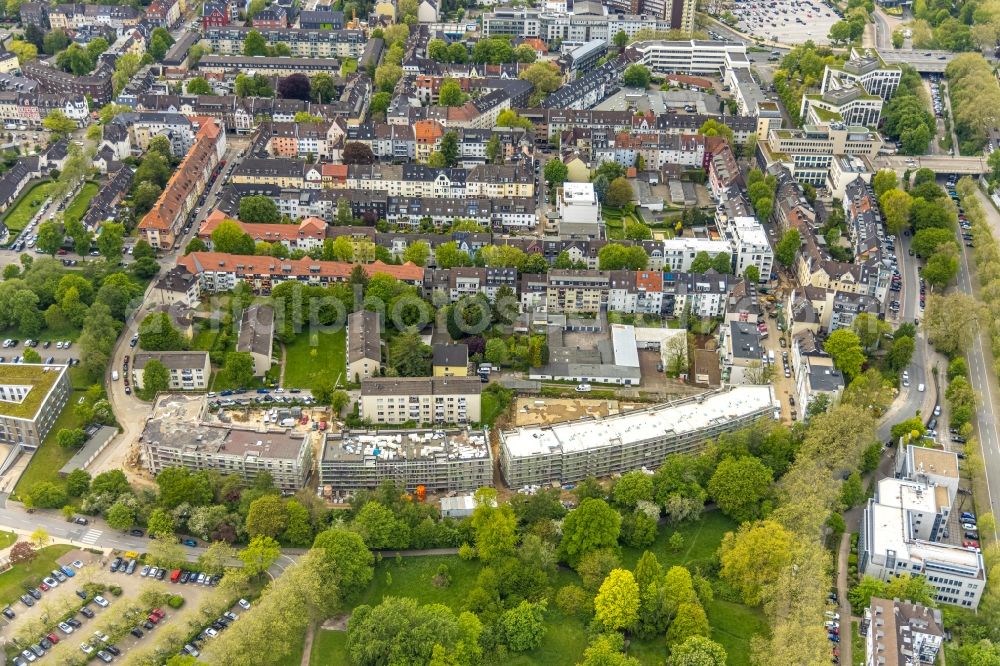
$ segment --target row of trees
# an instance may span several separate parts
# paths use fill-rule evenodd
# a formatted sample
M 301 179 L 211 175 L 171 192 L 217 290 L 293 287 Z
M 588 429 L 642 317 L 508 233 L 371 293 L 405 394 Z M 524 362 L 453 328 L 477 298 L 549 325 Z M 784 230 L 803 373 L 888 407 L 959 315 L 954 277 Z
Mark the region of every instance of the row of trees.
M 928 147 L 936 132 L 936 120 L 934 114 L 930 112 L 921 77 L 912 67 L 904 64 L 900 85 L 884 109 L 883 117 L 884 121 L 883 130 L 888 137 L 901 142 L 901 153 L 908 155 L 922 155 L 927 152 Z
M 997 126 L 1000 121 L 1000 90 L 989 63 L 980 54 L 963 54 L 954 58 L 947 66 L 946 73 L 951 99 L 954 126 L 960 142 L 960 147 L 962 154 L 978 154 L 986 144 L 988 128 Z

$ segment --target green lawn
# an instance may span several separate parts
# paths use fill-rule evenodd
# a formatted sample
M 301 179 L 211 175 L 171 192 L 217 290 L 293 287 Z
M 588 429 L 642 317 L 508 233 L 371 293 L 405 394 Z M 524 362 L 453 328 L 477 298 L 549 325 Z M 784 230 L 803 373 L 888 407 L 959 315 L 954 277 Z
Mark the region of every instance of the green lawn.
M 328 666 L 348 663 L 346 652 L 347 635 L 345 631 L 338 631 L 317 629 L 313 643 L 310 658 L 310 666 Z
M 65 209 L 64 216 L 66 220 L 72 219 L 79 220 L 84 216 L 89 206 L 90 202 L 99 191 L 99 187 L 96 182 L 88 181 L 81 189 L 70 205 Z
M 62 448 L 56 440 L 57 433 L 64 428 L 73 428 L 85 426 L 77 417 L 74 407 L 85 392 L 80 390 L 74 390 L 71 394 L 66 406 L 54 424 L 48 435 L 33 456 L 15 488 L 15 492 L 21 489 L 31 488 L 35 483 L 42 481 L 50 481 L 62 487 L 66 482 L 57 474 L 61 468 L 74 454 L 75 450 Z
M 24 592 L 26 587 L 33 587 L 56 566 L 56 560 L 68 551 L 73 550 L 74 546 L 63 544 L 59 544 L 46 547 L 38 551 L 36 558 L 29 563 L 16 565 L 11 569 L 0 575 L 0 604 L 5 606 L 14 603 Z
M 12 545 L 16 540 L 16 534 L 12 532 L 6 531 L 0 531 L 0 549 L 6 548 Z
M 466 562 L 455 556 L 431 556 L 414 558 L 388 558 L 376 564 L 374 581 L 353 605 L 376 604 L 387 595 L 417 598 L 422 603 L 441 603 L 458 612 L 464 609 L 465 599 L 475 585 L 480 567 L 478 561 Z M 684 546 L 676 553 L 668 548 L 667 542 L 674 529 L 662 528 L 656 541 L 649 549 L 657 555 L 664 568 L 680 564 L 707 570 L 725 532 L 737 528 L 734 522 L 717 511 L 706 512 L 701 521 L 683 526 L 678 530 L 684 537 Z M 506 663 L 510 666 L 531 666 L 536 664 L 571 666 L 580 662 L 588 641 L 586 620 L 564 615 L 550 598 L 546 615 L 547 630 L 541 644 L 536 650 L 509 658 Z M 762 611 L 727 601 L 716 600 L 706 609 L 712 628 L 712 638 L 724 646 L 728 653 L 730 666 L 749 666 L 749 642 L 752 635 L 768 631 Z M 311 654 L 311 665 L 348 663 L 343 653 L 347 635 L 340 632 L 320 631 Z M 666 657 L 665 637 L 647 641 L 632 640 L 628 652 L 646 666 L 660 666 Z M 552 593 L 567 584 L 581 584 L 575 571 L 561 567 L 551 581 Z M 433 579 L 441 563 L 448 566 L 452 582 L 447 588 L 434 587 Z M 642 549 L 622 548 L 622 558 L 624 567 L 633 568 L 641 553 Z
M 325 378 L 343 388 L 349 379 L 345 377 L 346 351 L 346 327 L 330 333 L 300 333 L 291 343 L 286 345 L 285 370 L 285 377 L 283 385 L 287 387 L 309 389 Z
M 44 202 L 53 183 L 47 181 L 37 183 L 29 188 L 8 210 L 3 221 L 12 232 L 19 232 L 25 227 Z
M 648 550 L 654 552 L 665 569 L 675 565 L 685 565 L 692 568 L 699 567 L 703 570 L 708 570 L 725 533 L 737 529 L 736 523 L 718 511 L 710 511 L 704 513 L 700 520 L 684 524 L 676 530 L 666 526 L 661 527 L 656 540 Z M 629 568 L 633 568 L 645 549 L 622 547 L 622 557 L 624 565 Z M 674 552 L 668 546 L 668 540 L 674 531 L 679 531 L 684 538 L 683 545 L 679 551 Z
M 500 402 L 494 394 L 484 391 L 481 396 L 481 422 L 490 426 L 492 426 L 496 419 L 502 413 L 502 408 Z

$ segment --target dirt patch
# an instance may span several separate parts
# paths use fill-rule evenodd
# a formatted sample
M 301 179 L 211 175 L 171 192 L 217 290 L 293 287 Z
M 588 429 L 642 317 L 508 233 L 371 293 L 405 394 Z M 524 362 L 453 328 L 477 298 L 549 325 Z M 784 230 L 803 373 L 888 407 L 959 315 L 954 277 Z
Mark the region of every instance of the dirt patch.
M 330 618 L 321 624 L 321 629 L 327 630 L 346 631 L 349 619 L 350 619 L 350 614 L 345 614 Z
M 605 400 L 571 399 L 549 398 L 540 399 L 528 398 L 518 398 L 515 406 L 514 425 L 519 426 L 542 425 L 579 419 L 585 417 L 604 417 L 619 413 L 621 407 L 617 401 Z

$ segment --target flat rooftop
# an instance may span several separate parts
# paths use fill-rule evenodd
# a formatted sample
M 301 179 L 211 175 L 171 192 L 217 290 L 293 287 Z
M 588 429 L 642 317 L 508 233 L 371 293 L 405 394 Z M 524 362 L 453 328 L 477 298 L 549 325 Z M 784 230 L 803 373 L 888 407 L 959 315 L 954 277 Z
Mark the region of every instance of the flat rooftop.
M 469 459 L 489 459 L 488 439 L 484 431 L 458 430 L 415 430 L 393 431 L 382 430 L 378 431 L 349 431 L 328 434 L 323 446 L 322 462 L 347 461 L 360 461 L 371 458 L 387 461 L 427 460 L 434 461 Z
M 185 452 L 199 452 L 210 455 L 224 455 L 238 457 L 251 457 L 294 460 L 299 457 L 306 435 L 285 430 L 275 431 L 260 431 L 186 422 L 167 418 L 148 420 L 141 438 L 158 448 L 179 449 Z
M 590 418 L 547 426 L 529 426 L 501 432 L 501 438 L 510 455 L 515 458 L 583 451 L 612 444 L 623 445 L 672 434 L 681 435 L 699 431 L 710 426 L 726 422 L 773 406 L 773 394 L 770 386 L 739 386 L 726 391 L 703 395 L 688 399 L 600 419 Z
M 957 479 L 959 478 L 958 461 L 956 454 L 952 452 L 924 447 L 910 446 L 910 454 L 912 458 L 915 471 L 930 474 Z
M 66 371 L 66 365 L 26 364 L 17 364 L 1 363 L 0 368 L 0 386 L 26 388 L 26 393 L 17 392 L 21 396 L 20 400 L 8 400 L 0 399 L 0 416 L 25 419 L 31 419 L 36 416 L 46 397 L 55 385 L 62 373 Z M 1 391 L 0 395 L 7 395 L 7 391 Z
M 941 542 L 931 542 L 914 539 L 907 531 L 907 525 L 899 508 L 873 502 L 871 506 L 872 523 L 871 528 L 873 546 L 876 553 L 885 553 L 892 550 L 900 557 L 905 557 L 911 561 L 934 562 L 967 568 L 984 576 L 981 553 L 976 550 Z

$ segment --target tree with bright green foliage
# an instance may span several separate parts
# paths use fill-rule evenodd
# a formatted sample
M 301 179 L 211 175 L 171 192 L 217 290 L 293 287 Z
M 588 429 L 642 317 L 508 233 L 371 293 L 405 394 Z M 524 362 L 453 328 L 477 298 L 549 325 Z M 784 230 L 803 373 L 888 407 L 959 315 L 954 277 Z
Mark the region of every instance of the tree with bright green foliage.
M 707 490 L 722 512 L 740 522 L 751 520 L 761 515 L 763 508 L 763 501 L 768 497 L 773 474 L 758 458 L 751 456 L 737 457 L 727 457 L 720 462 L 708 483 Z

